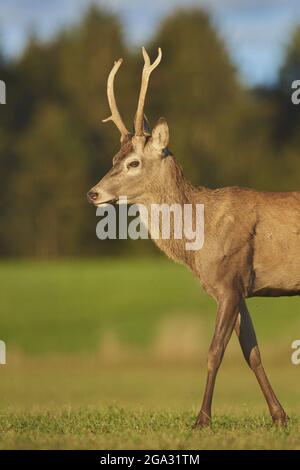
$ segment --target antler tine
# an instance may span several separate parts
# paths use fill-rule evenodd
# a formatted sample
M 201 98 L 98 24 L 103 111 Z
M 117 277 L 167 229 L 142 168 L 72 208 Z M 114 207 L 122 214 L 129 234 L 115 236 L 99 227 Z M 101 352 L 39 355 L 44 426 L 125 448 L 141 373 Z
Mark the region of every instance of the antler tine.
M 136 116 L 135 133 L 136 136 L 143 136 L 143 121 L 145 100 L 150 76 L 153 70 L 158 66 L 160 62 L 162 57 L 162 53 L 161 48 L 158 48 L 158 54 L 156 60 L 151 65 L 149 56 L 144 47 L 143 46 L 142 51 L 144 61 L 144 65 L 142 74 L 142 78 L 141 87 L 138 104 Z
M 111 112 L 111 116 L 101 121 L 104 122 L 113 121 L 119 130 L 121 134 L 121 139 L 129 134 L 129 133 L 123 121 L 117 106 L 115 97 L 114 92 L 114 80 L 115 76 L 119 69 L 124 59 L 120 59 L 114 62 L 114 65 L 109 75 L 107 83 L 107 94 L 109 105 Z

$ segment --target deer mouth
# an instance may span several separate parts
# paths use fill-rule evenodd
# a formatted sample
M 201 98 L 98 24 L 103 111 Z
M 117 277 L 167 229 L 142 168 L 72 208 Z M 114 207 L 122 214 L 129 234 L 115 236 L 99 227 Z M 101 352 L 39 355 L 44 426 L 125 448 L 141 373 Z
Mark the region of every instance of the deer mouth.
M 116 204 L 118 202 L 118 198 L 116 197 L 105 201 L 97 202 L 99 203 L 95 202 L 94 205 L 97 207 L 99 207 L 103 205 L 112 204 Z

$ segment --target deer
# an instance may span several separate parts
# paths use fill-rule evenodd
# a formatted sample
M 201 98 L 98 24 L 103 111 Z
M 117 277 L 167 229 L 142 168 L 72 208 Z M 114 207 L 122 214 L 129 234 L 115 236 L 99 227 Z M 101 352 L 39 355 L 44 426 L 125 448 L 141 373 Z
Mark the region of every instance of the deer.
M 233 332 L 237 335 L 244 358 L 255 376 L 267 403 L 273 423 L 282 426 L 287 425 L 288 417 L 272 388 L 263 365 L 255 331 L 245 300 L 252 297 L 300 296 L 300 192 L 267 192 L 237 186 L 212 189 L 203 186 L 195 187 L 185 178 L 181 167 L 169 149 L 169 128 L 165 118 L 160 118 L 152 130 L 144 113 L 145 101 L 151 72 L 161 63 L 162 51 L 159 47 L 157 58 L 152 64 L 146 49 L 142 48 L 144 63 L 133 133 L 128 131 L 118 109 L 114 92 L 114 79 L 122 63 L 122 58 L 115 62 L 109 74 L 107 84 L 107 94 L 111 115 L 102 122 L 113 121 L 121 135 L 120 149 L 113 158 L 112 168 L 105 175 L 87 194 L 88 201 L 96 207 L 109 203 L 117 203 L 121 195 L 126 195 L 129 204 L 140 203 L 149 206 L 153 203 L 204 204 L 204 244 L 200 250 L 190 251 L 185 249 L 184 239 L 178 240 L 171 237 L 167 240 L 159 238 L 154 241 L 169 258 L 189 268 L 207 293 L 216 301 L 217 309 L 214 333 L 208 350 L 206 383 L 201 407 L 196 419 L 194 428 L 208 426 L 212 423 L 212 402 L 216 379 L 225 351 Z

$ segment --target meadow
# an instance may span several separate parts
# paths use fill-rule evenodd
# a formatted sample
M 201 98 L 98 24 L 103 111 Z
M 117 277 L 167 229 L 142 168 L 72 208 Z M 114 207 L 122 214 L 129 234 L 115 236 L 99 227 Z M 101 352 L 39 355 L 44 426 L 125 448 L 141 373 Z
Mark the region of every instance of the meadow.
M 300 338 L 300 304 L 298 298 L 264 299 L 251 299 L 248 303 L 256 329 L 266 369 L 276 392 L 286 408 L 291 420 L 286 429 L 279 429 L 272 426 L 264 400 L 253 376 L 244 362 L 236 338 L 232 338 L 218 377 L 214 402 L 214 419 L 211 429 L 191 430 L 192 424 L 201 401 L 206 371 L 206 355 L 215 322 L 215 304 L 203 291 L 189 272 L 159 257 L 150 259 L 109 259 L 41 262 L 27 261 L 7 261 L 0 264 L 1 289 L 0 302 L 0 339 L 7 343 L 7 365 L 0 365 L 0 448 L 87 448 L 226 449 L 249 448 L 300 449 L 300 366 L 291 365 L 291 342 Z

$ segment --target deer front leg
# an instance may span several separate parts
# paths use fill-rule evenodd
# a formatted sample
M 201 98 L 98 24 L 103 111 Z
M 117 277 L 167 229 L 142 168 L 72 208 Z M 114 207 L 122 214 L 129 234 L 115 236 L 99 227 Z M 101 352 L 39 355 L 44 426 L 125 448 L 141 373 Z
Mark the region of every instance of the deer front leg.
M 285 425 L 287 422 L 287 416 L 284 410 L 273 391 L 263 367 L 255 332 L 250 315 L 244 300 L 240 304 L 240 311 L 236 322 L 235 329 L 239 339 L 240 345 L 247 363 L 254 373 L 256 377 L 267 402 L 273 422 L 276 423 Z
M 236 294 L 231 292 L 219 300 L 216 323 L 214 334 L 208 353 L 208 369 L 206 386 L 202 405 L 195 424 L 195 427 L 208 425 L 211 421 L 211 410 L 213 394 L 217 373 L 223 357 L 225 350 L 230 338 L 237 320 L 237 316 L 239 312 L 239 303 L 240 297 Z

